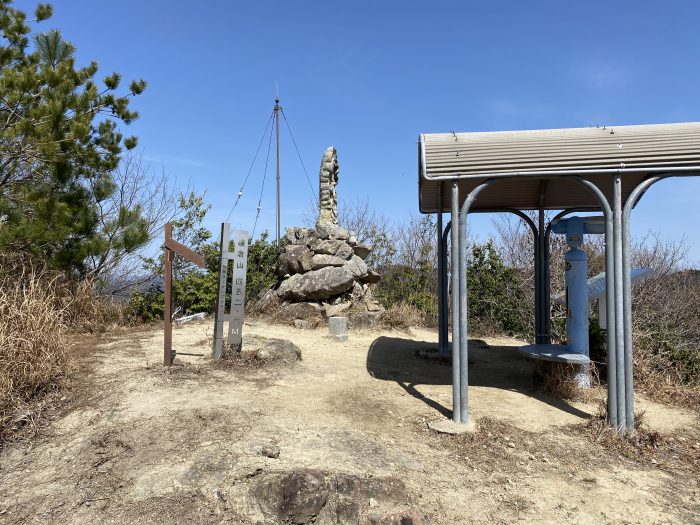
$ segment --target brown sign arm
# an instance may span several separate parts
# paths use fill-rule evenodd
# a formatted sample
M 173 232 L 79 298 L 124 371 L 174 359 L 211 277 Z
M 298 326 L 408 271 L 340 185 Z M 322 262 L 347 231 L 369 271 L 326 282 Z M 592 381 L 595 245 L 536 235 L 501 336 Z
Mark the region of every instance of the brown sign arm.
M 173 252 L 177 255 L 182 257 L 202 268 L 206 268 L 206 264 L 204 256 L 194 251 L 171 238 L 166 238 L 165 243 L 165 247 Z

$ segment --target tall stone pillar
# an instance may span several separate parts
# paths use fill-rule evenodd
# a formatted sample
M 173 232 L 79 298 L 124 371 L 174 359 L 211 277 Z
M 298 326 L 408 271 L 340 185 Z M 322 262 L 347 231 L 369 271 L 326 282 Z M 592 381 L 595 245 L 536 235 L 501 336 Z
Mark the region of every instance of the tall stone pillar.
M 319 217 L 317 222 L 317 226 L 326 227 L 338 227 L 338 222 L 337 199 L 336 188 L 339 177 L 339 168 L 336 150 L 332 145 L 325 150 L 321 163 L 319 177 L 320 181 L 319 186 Z

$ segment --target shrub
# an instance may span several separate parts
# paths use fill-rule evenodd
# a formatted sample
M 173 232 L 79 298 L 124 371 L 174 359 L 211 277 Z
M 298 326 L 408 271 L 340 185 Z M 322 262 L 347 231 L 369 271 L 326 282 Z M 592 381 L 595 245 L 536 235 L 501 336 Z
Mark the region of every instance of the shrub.
M 249 245 L 247 274 L 246 289 L 246 300 L 251 301 L 259 296 L 260 293 L 274 284 L 277 280 L 274 268 L 278 256 L 279 250 L 275 243 L 269 240 L 269 233 L 265 230 L 257 240 L 253 242 Z M 283 239 L 280 243 L 284 244 Z
M 437 319 L 437 261 L 434 241 L 436 226 L 431 215 L 417 217 L 411 216 L 406 223 L 395 225 L 389 233 L 386 223 L 378 220 L 372 213 L 372 219 L 365 229 L 370 232 L 371 242 L 380 242 L 382 257 L 373 260 L 380 264 L 374 268 L 380 273 L 381 279 L 375 288 L 375 294 L 380 303 L 386 308 L 399 307 L 410 307 L 420 312 L 420 324 L 435 326 Z M 377 228 L 372 227 L 373 222 L 377 222 Z M 381 230 L 381 236 L 376 235 Z
M 195 271 L 189 273 L 179 280 L 173 280 L 173 295 L 175 308 L 180 308 L 178 315 L 188 315 L 201 312 L 209 313 L 213 313 L 216 308 L 218 293 L 218 278 L 217 273 L 211 272 L 203 272 Z
M 435 293 L 430 290 L 431 284 L 430 273 L 424 268 L 414 268 L 403 265 L 386 266 L 381 280 L 377 286 L 375 295 L 381 304 L 388 309 L 396 307 L 405 308 L 409 307 L 422 313 L 419 317 L 412 316 L 412 319 L 419 319 L 421 324 L 425 323 L 434 324 L 437 318 L 437 298 Z
M 513 268 L 507 267 L 491 241 L 485 244 L 476 244 L 472 247 L 470 259 L 468 263 L 468 293 L 470 322 L 474 324 L 474 330 L 485 330 L 485 327 L 491 327 L 497 331 L 519 335 L 531 333 L 532 327 L 528 309 L 523 308 L 525 301 L 525 294 L 518 284 L 517 271 Z
M 151 285 L 147 291 L 143 292 L 139 290 L 135 290 L 132 294 L 127 307 L 130 316 L 136 320 L 147 322 L 151 322 L 163 319 L 164 301 L 164 293 L 161 287 L 156 285 Z
M 666 383 L 700 386 L 700 327 L 697 322 L 697 313 L 700 309 L 700 272 L 689 270 L 649 279 L 636 288 L 633 299 L 634 343 L 636 364 L 635 372 L 641 381 L 649 383 L 654 376 Z

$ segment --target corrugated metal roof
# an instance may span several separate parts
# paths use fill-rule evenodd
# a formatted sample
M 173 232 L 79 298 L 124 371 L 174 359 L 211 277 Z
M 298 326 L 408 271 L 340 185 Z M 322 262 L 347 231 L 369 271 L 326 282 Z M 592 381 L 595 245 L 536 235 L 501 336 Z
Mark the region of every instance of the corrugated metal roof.
M 438 178 L 459 178 L 460 194 L 462 199 L 476 186 L 491 176 L 514 175 L 497 183 L 482 192 L 472 207 L 474 211 L 504 208 L 534 209 L 539 206 L 541 180 L 528 174 L 546 174 L 550 177 L 546 183 L 544 203 L 546 209 L 560 209 L 568 207 L 598 207 L 597 201 L 590 191 L 558 174 L 576 172 L 595 183 L 612 200 L 612 172 L 622 172 L 623 198 L 640 182 L 652 173 L 668 169 L 700 172 L 700 123 L 672 124 L 495 132 L 422 134 L 419 145 L 420 210 L 425 213 L 432 213 L 438 210 L 437 196 Z M 449 183 L 445 182 L 442 209 L 449 211 Z

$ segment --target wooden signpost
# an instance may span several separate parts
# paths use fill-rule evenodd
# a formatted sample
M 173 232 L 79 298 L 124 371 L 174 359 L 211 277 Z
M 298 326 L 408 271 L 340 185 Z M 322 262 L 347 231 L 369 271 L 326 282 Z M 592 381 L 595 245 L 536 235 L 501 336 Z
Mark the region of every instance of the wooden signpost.
M 215 318 L 214 345 L 213 358 L 221 359 L 224 347 L 224 322 L 229 321 L 228 329 L 227 346 L 235 351 L 240 351 L 242 340 L 242 332 L 244 316 L 248 246 L 249 236 L 247 231 L 235 230 L 233 237 L 233 247 L 231 247 L 230 230 L 229 224 L 223 222 L 221 231 L 220 262 L 217 309 Z M 226 308 L 228 267 L 232 261 L 233 269 L 231 283 L 231 298 L 228 313 Z
M 165 266 L 164 273 L 164 348 L 164 366 L 171 366 L 173 362 L 172 339 L 172 271 L 174 256 L 177 255 L 182 257 L 202 268 L 206 267 L 204 256 L 196 252 L 176 241 L 172 237 L 172 224 L 168 222 L 165 226 L 164 262 Z

